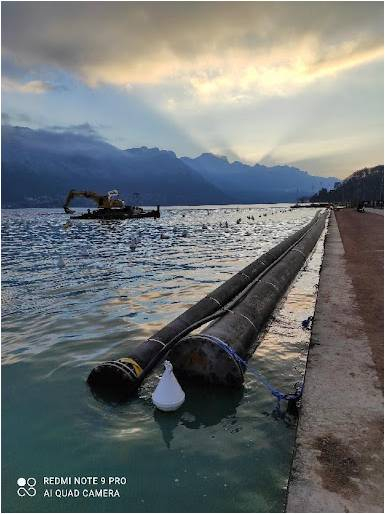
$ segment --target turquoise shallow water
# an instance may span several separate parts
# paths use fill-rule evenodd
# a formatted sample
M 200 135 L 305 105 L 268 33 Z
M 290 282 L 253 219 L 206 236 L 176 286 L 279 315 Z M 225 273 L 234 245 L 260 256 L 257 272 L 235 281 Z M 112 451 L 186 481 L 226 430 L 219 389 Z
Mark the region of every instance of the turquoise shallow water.
M 275 512 L 283 510 L 295 432 L 295 420 L 278 413 L 270 396 L 249 373 L 244 388 L 239 391 L 186 387 L 186 402 L 178 412 L 166 414 L 155 411 L 150 398 L 161 370 L 148 379 L 136 399 L 117 407 L 98 402 L 91 394 L 85 382 L 90 369 L 98 362 L 126 355 L 129 349 L 167 323 L 226 279 L 310 220 L 315 212 L 311 209 L 289 210 L 288 206 L 261 206 L 248 206 L 163 209 L 161 219 L 118 222 L 74 221 L 69 228 L 63 228 L 67 218 L 58 210 L 2 210 L 2 376 L 3 414 L 2 421 L 3 511 L 50 512 L 62 511 L 161 512 Z M 275 385 L 291 393 L 304 371 L 309 333 L 301 329 L 301 321 L 312 314 L 322 252 L 320 246 L 290 291 L 250 362 L 250 368 L 261 369 Z M 81 486 L 79 498 L 57 497 L 75 486 L 43 486 L 44 476 L 73 477 L 77 476 L 124 477 L 127 484 L 117 486 L 119 498 L 85 498 Z M 33 477 L 37 480 L 35 496 L 18 497 L 16 480 L 20 477 Z M 44 497 L 45 489 L 52 489 L 54 497 Z M 161 240 L 161 232 L 170 237 Z M 226 221 L 229 229 L 219 226 Z M 134 240 L 137 248 L 130 250 Z

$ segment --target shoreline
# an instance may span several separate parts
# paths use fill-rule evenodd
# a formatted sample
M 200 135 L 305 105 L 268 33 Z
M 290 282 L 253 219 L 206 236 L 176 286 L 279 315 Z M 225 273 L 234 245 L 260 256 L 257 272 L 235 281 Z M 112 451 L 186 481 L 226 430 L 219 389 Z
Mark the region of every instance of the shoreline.
M 383 283 L 383 238 L 377 238 L 383 226 L 383 219 L 378 215 L 347 210 L 336 214 L 332 213 L 325 242 L 325 251 L 320 276 L 320 281 L 306 371 L 304 391 L 288 488 L 286 512 L 383 512 L 383 317 L 377 313 L 383 311 L 383 295 L 380 291 Z

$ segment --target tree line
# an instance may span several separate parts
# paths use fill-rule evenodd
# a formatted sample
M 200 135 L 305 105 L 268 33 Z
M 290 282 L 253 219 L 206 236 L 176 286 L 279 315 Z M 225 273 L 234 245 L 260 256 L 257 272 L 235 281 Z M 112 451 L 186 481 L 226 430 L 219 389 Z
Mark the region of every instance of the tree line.
M 383 206 L 384 170 L 384 165 L 378 165 L 371 168 L 364 168 L 355 172 L 341 182 L 336 182 L 333 189 L 329 191 L 324 188 L 310 198 L 310 202 L 318 202 L 339 203 L 349 205 L 357 205 L 363 202 L 373 205 Z

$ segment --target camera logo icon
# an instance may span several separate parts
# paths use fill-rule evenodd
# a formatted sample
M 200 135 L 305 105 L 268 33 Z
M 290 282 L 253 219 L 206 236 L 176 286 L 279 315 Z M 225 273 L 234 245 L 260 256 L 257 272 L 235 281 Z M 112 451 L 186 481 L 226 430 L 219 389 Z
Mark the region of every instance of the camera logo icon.
M 26 479 L 22 477 L 21 477 L 17 479 L 17 486 L 18 484 L 17 494 L 21 497 L 23 497 L 27 495 L 33 498 L 36 494 L 36 489 L 35 487 L 36 483 L 36 479 L 32 477 Z

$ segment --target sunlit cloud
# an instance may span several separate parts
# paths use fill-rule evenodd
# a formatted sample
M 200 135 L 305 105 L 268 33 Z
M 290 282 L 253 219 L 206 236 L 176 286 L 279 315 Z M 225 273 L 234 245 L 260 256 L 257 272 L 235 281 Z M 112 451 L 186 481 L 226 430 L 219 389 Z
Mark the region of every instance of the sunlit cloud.
M 5 77 L 2 80 L 2 88 L 4 91 L 20 93 L 27 94 L 41 94 L 55 89 L 55 87 L 48 83 L 41 80 L 33 80 L 26 82 L 20 82 L 16 80 Z
M 262 96 L 282 96 L 294 94 L 313 82 L 329 77 L 337 77 L 339 73 L 383 58 L 383 46 L 378 44 L 368 48 L 363 48 L 354 41 L 346 42 L 328 48 L 314 36 L 308 35 L 300 41 L 280 47 L 271 47 L 269 51 L 256 49 L 252 51 L 241 48 L 228 50 L 222 49 L 219 56 L 215 53 L 200 54 L 188 61 L 163 50 L 154 56 L 148 56 L 144 62 L 111 61 L 92 64 L 85 63 L 74 70 L 90 88 L 106 84 L 118 86 L 129 92 L 136 86 L 155 86 L 169 83 L 171 81 L 202 102 L 227 102 L 234 103 L 251 101 Z M 19 84 L 12 82 L 12 87 L 21 92 L 43 92 L 51 89 L 50 85 L 40 81 L 33 81 L 26 84 Z
M 222 101 L 235 103 L 251 101 L 262 96 L 284 96 L 292 94 L 323 78 L 334 77 L 342 72 L 374 61 L 383 59 L 383 47 L 379 46 L 365 50 L 357 49 L 351 44 L 344 44 L 332 51 L 323 53 L 319 43 L 309 42 L 304 42 L 295 49 L 276 49 L 266 57 L 260 56 L 253 61 L 242 56 L 225 61 L 221 67 L 205 69 L 198 71 L 191 70 L 190 84 L 197 96 L 203 101 L 214 102 Z
M 172 81 L 198 100 L 205 102 L 246 102 L 262 96 L 281 96 L 293 94 L 315 81 L 337 76 L 344 71 L 383 57 L 382 5 L 368 2 L 346 3 L 300 2 L 214 2 L 166 2 L 92 3 L 92 9 L 82 3 L 65 4 L 49 2 L 42 4 L 25 2 L 22 8 L 11 3 L 4 5 L 8 23 L 3 26 L 3 49 L 8 58 L 17 57 L 18 66 L 51 67 L 65 69 L 75 74 L 92 88 L 107 84 L 117 86 L 129 91 L 135 86 L 148 85 L 160 85 Z M 41 92 L 48 89 L 41 80 L 25 84 L 13 84 L 16 90 Z

